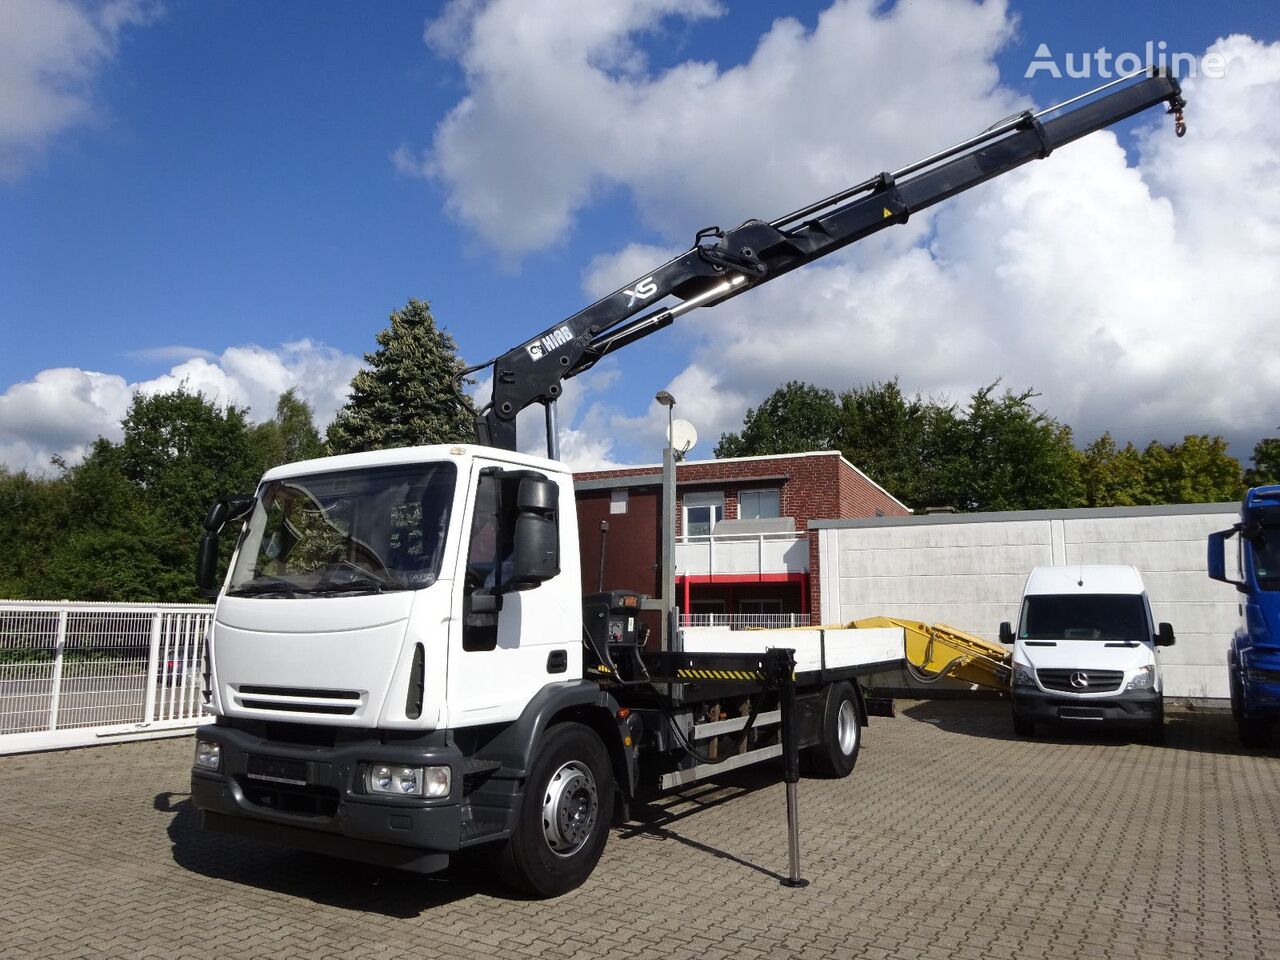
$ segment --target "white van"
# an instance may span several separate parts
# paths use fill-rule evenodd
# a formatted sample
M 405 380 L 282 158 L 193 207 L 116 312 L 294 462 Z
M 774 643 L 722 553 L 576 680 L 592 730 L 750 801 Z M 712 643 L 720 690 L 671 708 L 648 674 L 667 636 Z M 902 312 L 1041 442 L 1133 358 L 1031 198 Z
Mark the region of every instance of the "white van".
M 1000 641 L 1012 645 L 1012 702 L 1014 731 L 1021 736 L 1034 736 L 1037 722 L 1065 722 L 1085 724 L 1122 724 L 1141 729 L 1152 742 L 1163 741 L 1162 687 L 1155 647 L 1174 644 L 1173 628 L 1164 622 L 1154 631 L 1149 601 L 1138 569 L 1114 564 L 1036 567 L 1026 580 L 1016 634 L 1008 622 L 1000 624 Z

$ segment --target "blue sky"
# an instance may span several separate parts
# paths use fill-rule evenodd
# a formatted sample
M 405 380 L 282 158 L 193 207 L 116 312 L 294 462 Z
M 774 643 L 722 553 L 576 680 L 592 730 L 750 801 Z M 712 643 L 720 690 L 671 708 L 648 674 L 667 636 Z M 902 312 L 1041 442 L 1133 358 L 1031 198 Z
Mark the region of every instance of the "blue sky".
M 661 249 L 686 243 L 710 212 L 728 219 L 776 215 L 789 190 L 823 184 L 811 197 L 912 158 L 918 143 L 938 147 L 999 118 L 1006 103 L 1048 103 L 1088 88 L 1088 81 L 1022 77 L 1040 42 L 1058 51 L 1141 50 L 1149 39 L 1198 54 L 1229 33 L 1253 38 L 1240 57 L 1275 58 L 1280 16 L 1272 4 L 1013 3 L 1009 8 L 931 1 L 959 24 L 974 22 L 974 52 L 953 64 L 957 102 L 947 104 L 948 78 L 925 81 L 911 64 L 940 40 L 903 27 L 885 37 L 901 48 L 902 75 L 894 75 L 895 57 L 863 76 L 804 76 L 805 63 L 751 63 L 763 36 L 775 28 L 779 4 L 641 0 L 585 41 L 601 44 L 584 63 L 625 84 L 642 111 L 608 118 L 626 137 L 589 163 L 594 126 L 575 131 L 572 118 L 595 107 L 571 74 L 516 117 L 495 108 L 442 141 L 439 126 L 465 97 L 505 90 L 502 70 L 530 69 L 525 87 L 546 81 L 535 47 L 556 44 L 554 25 L 518 35 L 504 64 L 501 30 L 485 40 L 477 19 L 468 37 L 424 42 L 424 26 L 441 12 L 433 3 L 71 3 L 87 26 L 79 51 L 55 42 L 25 80 L 62 90 L 81 103 L 73 119 L 52 119 L 31 134 L 31 102 L 0 108 L 0 414 L 0 459 L 24 467 L 90 439 L 76 434 L 108 421 L 120 392 L 94 386 L 99 419 L 56 408 L 72 381 L 23 390 L 52 368 L 110 374 L 126 386 L 159 382 L 192 356 L 217 366 L 228 348 L 257 348 L 257 360 L 283 355 L 285 380 L 345 375 L 393 310 L 410 297 L 427 298 L 470 362 L 486 359 L 584 305 L 595 274 L 610 276 L 610 257 L 643 269 L 645 244 Z M 1016 353 L 948 371 L 902 342 L 840 368 L 774 368 L 756 356 L 737 366 L 715 340 L 748 333 L 783 301 L 774 300 L 706 327 L 652 338 L 605 368 L 572 409 L 582 462 L 653 459 L 653 390 L 679 382 L 705 413 L 704 438 L 739 423 L 743 409 L 789 376 L 837 386 L 900 375 L 906 388 L 959 397 L 995 377 L 1044 390 L 1046 406 L 1090 437 L 1100 426 L 1140 441 L 1201 431 L 1229 433 L 1239 454 L 1280 422 L 1280 395 L 1202 395 L 1153 403 L 1153 384 L 1186 382 L 1180 363 L 1137 356 L 1141 328 L 1116 338 L 1135 365 L 1112 372 L 1104 398 L 1092 403 L 1078 377 L 1056 383 L 1042 343 L 1024 370 Z M 840 92 L 838 116 L 812 116 L 812 139 L 788 156 L 769 108 L 745 114 L 773 161 L 761 190 L 752 189 L 753 156 L 691 130 L 679 97 L 655 84 L 690 62 L 715 64 L 713 80 L 739 65 L 802 75 L 785 81 L 830 97 L 832 84 L 853 78 L 861 86 Z M 954 296 L 1008 274 L 992 259 L 989 277 L 947 277 L 954 251 L 999 229 L 998 212 L 968 198 L 921 230 L 833 266 L 865 284 L 926 256 L 932 275 L 900 278 L 913 291 L 936 281 Z M 1141 118 L 1119 134 L 1126 159 L 1155 197 L 1166 197 L 1180 234 L 1202 212 L 1183 208 L 1167 165 L 1142 167 L 1172 148 L 1166 142 L 1142 154 L 1137 135 L 1156 118 Z M 907 317 L 853 306 L 846 348 L 857 353 L 889 324 L 911 324 L 926 344 L 938 319 L 924 301 Z M 844 163 L 840 135 L 824 138 L 823 125 L 850 127 L 894 97 L 907 104 L 918 87 L 920 112 L 902 113 Z M 690 172 L 720 158 L 727 187 L 706 202 L 664 202 L 665 187 L 686 177 L 677 152 L 687 149 Z M 0 54 L 41 33 L 51 4 L 16 3 L 0 16 Z M 544 170 L 562 163 L 582 166 L 580 182 L 556 182 L 573 199 L 557 209 L 527 209 Z M 815 34 L 828 1 L 787 4 L 801 39 Z M 654 173 L 633 159 L 655 138 L 672 148 Z M 1247 131 L 1242 146 L 1274 161 L 1275 143 Z M 268 378 L 231 396 L 264 407 Z M 1146 391 L 1137 409 L 1113 385 L 1130 378 Z M 557 142 L 530 143 L 527 123 L 560 131 Z M 547 4 L 542 19 L 574 18 L 569 4 Z M 854 3 L 870 18 L 892 16 L 894 6 Z M 467 198 L 491 197 L 498 215 L 481 215 Z M 1111 158 L 1103 172 L 1125 190 L 1125 173 Z M 1189 116 L 1193 137 L 1205 128 L 1194 98 Z M 787 294 L 824 296 L 824 288 L 791 286 Z M 1275 84 L 1249 94 L 1274 104 Z M 969 342 L 1002 338 L 976 326 Z M 1258 230 L 1277 229 L 1270 204 Z M 1193 238 L 1179 254 L 1201 263 Z M 786 184 L 789 163 L 805 174 Z

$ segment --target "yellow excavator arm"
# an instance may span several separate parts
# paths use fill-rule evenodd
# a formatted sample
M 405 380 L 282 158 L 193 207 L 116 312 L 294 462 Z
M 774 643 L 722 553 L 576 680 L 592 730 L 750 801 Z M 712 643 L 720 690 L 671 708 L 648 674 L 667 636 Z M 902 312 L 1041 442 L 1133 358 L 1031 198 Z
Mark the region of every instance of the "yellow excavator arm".
M 929 683 L 948 678 L 1002 691 L 1009 689 L 1011 654 L 1006 648 L 945 624 L 931 624 L 898 618 L 878 616 L 855 620 L 847 626 L 855 628 L 901 628 L 905 635 L 905 653 L 908 672 L 919 682 Z

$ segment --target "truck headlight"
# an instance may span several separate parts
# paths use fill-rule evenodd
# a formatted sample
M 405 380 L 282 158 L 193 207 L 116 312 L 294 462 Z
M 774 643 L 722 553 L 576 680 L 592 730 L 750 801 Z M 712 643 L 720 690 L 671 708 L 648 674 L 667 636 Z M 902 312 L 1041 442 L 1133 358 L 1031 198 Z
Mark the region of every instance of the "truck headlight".
M 1030 667 L 1020 664 L 1015 663 L 1013 666 L 1013 685 L 1016 687 L 1036 687 L 1037 685 Z
M 1144 690 L 1154 688 L 1155 668 L 1152 664 L 1148 664 L 1141 667 L 1138 671 L 1130 680 L 1126 686 L 1126 690 Z
M 366 776 L 366 785 L 369 792 L 378 794 L 435 798 L 448 796 L 451 788 L 451 772 L 448 766 L 409 767 L 378 764 L 369 766 Z
M 195 749 L 194 766 L 198 768 L 213 771 L 219 770 L 221 765 L 221 748 L 219 743 L 201 740 L 197 740 Z

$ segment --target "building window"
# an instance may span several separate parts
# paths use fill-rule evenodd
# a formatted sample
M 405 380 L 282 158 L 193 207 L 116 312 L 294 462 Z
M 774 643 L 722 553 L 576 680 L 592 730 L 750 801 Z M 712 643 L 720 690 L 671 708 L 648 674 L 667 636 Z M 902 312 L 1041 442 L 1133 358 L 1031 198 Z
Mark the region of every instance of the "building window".
M 739 518 L 744 519 L 753 519 L 776 518 L 781 516 L 780 489 L 766 489 L 764 490 L 743 490 L 739 496 Z
M 749 615 L 761 616 L 782 614 L 782 599 L 744 599 L 739 601 L 739 613 Z
M 629 496 L 628 490 L 624 488 L 610 490 L 610 514 L 626 514 L 628 510 Z
M 688 537 L 705 537 L 712 533 L 716 524 L 724 518 L 724 495 L 720 492 L 713 493 L 688 493 L 683 496 L 683 523 L 684 535 Z

